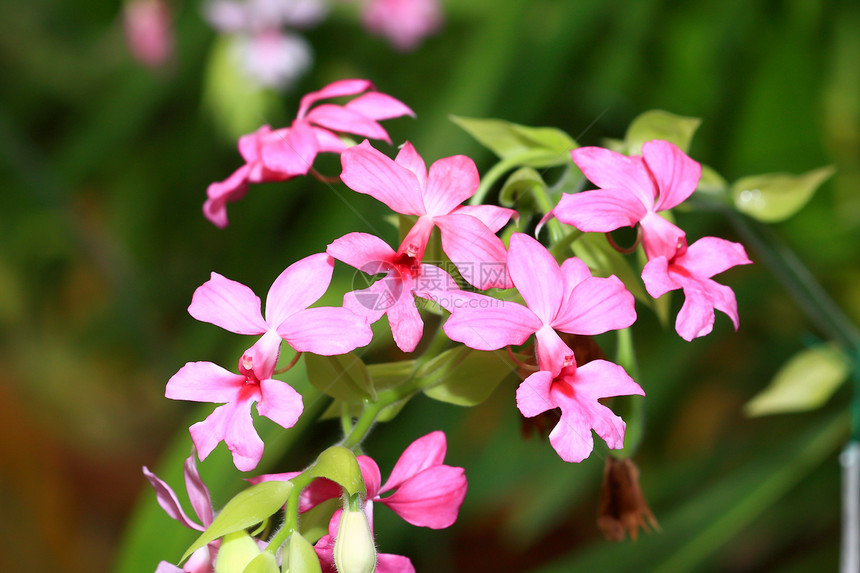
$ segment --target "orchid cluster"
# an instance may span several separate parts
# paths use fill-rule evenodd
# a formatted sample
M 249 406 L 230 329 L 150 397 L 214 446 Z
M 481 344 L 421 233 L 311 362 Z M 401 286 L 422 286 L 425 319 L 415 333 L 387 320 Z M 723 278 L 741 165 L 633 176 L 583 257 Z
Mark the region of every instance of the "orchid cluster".
M 185 464 L 188 493 L 201 525 L 188 519 L 170 488 L 145 469 L 161 504 L 171 517 L 204 533 L 185 555 L 184 571 L 277 571 L 400 572 L 415 571 L 408 557 L 377 553 L 373 533 L 373 504 L 384 504 L 413 526 L 447 528 L 456 521 L 467 490 L 464 468 L 445 465 L 446 435 L 437 430 L 409 444 L 383 484 L 378 464 L 363 451 L 373 424 L 390 420 L 417 394 L 463 406 L 477 406 L 506 379 L 519 378 L 515 405 L 527 419 L 560 410 L 548 441 L 564 462 L 581 462 L 593 452 L 595 432 L 609 448 L 630 456 L 636 445 L 625 443 L 626 424 L 604 401 L 644 395 L 632 363 L 631 329 L 637 318 L 636 304 L 665 313 L 669 291 L 682 290 L 684 298 L 674 329 L 686 341 L 711 333 L 718 309 L 738 328 L 737 304 L 731 289 L 712 280 L 713 275 L 750 262 L 741 244 L 706 236 L 688 245 L 687 234 L 666 215 L 697 191 L 703 168 L 683 151 L 684 140 L 649 139 L 639 146 L 582 147 L 558 129 L 525 127 L 496 120 L 454 119 L 502 159 L 482 180 L 474 161 L 463 155 L 441 158 L 428 166 L 412 144 L 404 141 L 393 159 L 372 145 L 369 139 L 392 143 L 379 121 L 414 114 L 406 105 L 363 80 L 341 80 L 305 96 L 290 127 L 264 127 L 238 140 L 244 164 L 223 182 L 210 184 L 203 212 L 217 227 L 227 226 L 226 205 L 245 196 L 251 185 L 317 174 L 312 165 L 318 153 L 340 154 L 343 185 L 382 202 L 397 216 L 401 240 L 395 246 L 369 233 L 353 232 L 332 239 L 324 251 L 292 263 L 273 281 L 264 306 L 251 289 L 216 273 L 195 291 L 188 312 L 195 318 L 237 334 L 258 337 L 240 357 L 236 373 L 210 362 L 188 362 L 167 382 L 167 398 L 220 404 L 207 418 L 189 428 L 196 453 Z M 311 385 L 333 400 L 326 414 L 341 419 L 345 436 L 302 471 L 258 476 L 216 516 L 195 466 L 224 441 L 238 470 L 253 471 L 263 458 L 264 444 L 253 426 L 252 409 L 289 430 L 305 413 L 302 394 L 277 377 L 302 359 Z M 343 294 L 341 307 L 313 306 L 329 289 L 336 260 L 355 269 L 370 285 Z M 384 342 L 385 331 L 372 326 L 386 316 L 393 342 L 408 358 L 392 363 L 366 365 L 357 349 Z M 614 363 L 598 352 L 584 356 L 581 339 L 598 348 L 607 333 L 615 333 L 620 356 Z M 620 249 L 611 233 L 622 227 L 637 229 L 633 248 Z M 493 184 L 514 169 L 499 191 L 500 206 L 482 203 Z M 283 344 L 289 346 L 290 364 L 278 370 Z M 271 532 L 272 516 L 283 508 L 284 524 Z M 353 98 L 343 105 L 320 102 L 334 98 Z M 350 146 L 343 134 L 367 138 Z M 552 187 L 544 178 L 561 171 Z M 163 562 L 161 572 L 181 569 Z

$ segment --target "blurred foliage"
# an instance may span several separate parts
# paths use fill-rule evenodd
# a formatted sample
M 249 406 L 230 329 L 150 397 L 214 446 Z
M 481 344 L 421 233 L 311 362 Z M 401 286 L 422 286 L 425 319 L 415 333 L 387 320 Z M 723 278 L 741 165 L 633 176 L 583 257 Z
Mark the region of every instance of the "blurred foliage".
M 215 35 L 202 20 L 197 2 L 177 2 L 177 54 L 169 67 L 154 72 L 139 66 L 125 52 L 116 2 L 35 0 L 0 3 L 0 187 L 2 191 L 0 258 L 0 439 L 3 535 L 0 539 L 0 571 L 105 571 L 121 561 L 123 571 L 153 571 L 158 559 L 176 560 L 195 536 L 161 513 L 139 470 L 145 464 L 180 491 L 181 465 L 191 446 L 186 427 L 204 412 L 163 398 L 165 381 L 187 360 L 211 360 L 229 366 L 247 343 L 186 315 L 191 294 L 214 270 L 262 292 L 285 266 L 349 231 L 373 232 L 394 240 L 376 201 L 307 179 L 257 186 L 230 210 L 231 225 L 220 231 L 201 217 L 206 185 L 225 178 L 241 163 L 233 141 L 225 140 L 203 106 L 202 86 Z M 689 152 L 731 181 L 760 172 L 804 173 L 827 164 L 837 171 L 801 212 L 773 226 L 855 323 L 860 315 L 860 6 L 855 2 L 800 0 L 607 1 L 603 0 L 448 0 L 446 28 L 412 54 L 393 53 L 383 41 L 364 34 L 351 11 L 341 10 L 307 35 L 316 52 L 316 65 L 266 122 L 288 122 L 301 94 L 343 77 L 365 77 L 414 108 L 418 117 L 387 122 L 394 143 L 409 139 L 428 160 L 465 152 L 485 171 L 494 158 L 448 117 L 499 118 L 522 125 L 557 126 L 586 146 L 622 136 L 633 118 L 651 108 L 703 119 Z M 772 571 L 836 568 L 839 531 L 838 450 L 847 433 L 847 386 L 817 411 L 749 420 L 741 406 L 767 385 L 782 363 L 822 334 L 761 263 L 725 275 L 738 297 L 741 321 L 739 334 L 721 316 L 712 335 L 687 345 L 668 329 L 663 337 L 643 334 L 661 325 L 644 307 L 637 343 L 647 425 L 637 460 L 646 496 L 663 529 L 634 543 L 608 544 L 594 526 L 604 449 L 577 466 L 563 463 L 543 439 L 523 440 L 511 386 L 503 384 L 478 408 L 464 409 L 418 397 L 392 423 L 379 426 L 366 446 L 386 474 L 406 444 L 433 429 L 446 428 L 450 449 L 446 463 L 466 466 L 470 489 L 459 522 L 447 531 L 405 528 L 384 510 L 376 512 L 380 549 L 411 556 L 419 571 L 621 570 Z M 300 469 L 337 438 L 336 421 L 268 445 L 262 469 Z M 200 467 L 218 508 L 242 487 L 236 473 L 219 474 L 227 459 L 222 446 Z M 156 546 L 118 548 L 136 499 L 152 529 L 167 539 Z M 690 236 L 717 234 L 737 240 L 731 228 L 714 213 L 678 213 Z M 346 288 L 351 275 L 339 267 L 333 289 Z M 330 159 L 316 165 L 325 174 L 336 174 L 339 163 Z M 257 419 L 264 440 L 274 430 Z M 288 460 L 278 459 L 295 438 Z

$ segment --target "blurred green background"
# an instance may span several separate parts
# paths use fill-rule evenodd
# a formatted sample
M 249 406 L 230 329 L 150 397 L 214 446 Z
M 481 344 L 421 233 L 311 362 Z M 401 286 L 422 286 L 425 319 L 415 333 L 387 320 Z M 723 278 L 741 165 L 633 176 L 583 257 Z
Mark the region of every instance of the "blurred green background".
M 0 571 L 153 571 L 160 558 L 175 562 L 193 535 L 162 514 L 140 471 L 145 463 L 181 491 L 180 461 L 189 453 L 188 424 L 206 416 L 202 409 L 162 398 L 166 381 L 187 360 L 211 360 L 229 367 L 248 341 L 194 320 L 185 312 L 193 291 L 213 270 L 249 285 L 260 295 L 284 267 L 349 231 L 375 232 L 384 210 L 371 199 L 307 179 L 257 186 L 229 210 L 231 225 L 220 231 L 201 216 L 206 187 L 241 165 L 235 146 L 203 106 L 208 56 L 215 37 L 194 1 L 175 2 L 177 48 L 172 64 L 156 72 L 133 62 L 124 45 L 118 3 L 104 0 L 0 2 L 0 234 L 0 520 Z M 429 161 L 459 153 L 469 154 L 484 171 L 493 157 L 447 119 L 452 114 L 560 127 L 586 145 L 621 135 L 636 115 L 653 107 L 703 119 L 690 154 L 732 179 L 773 171 L 800 173 L 831 163 L 839 170 L 803 211 L 773 229 L 799 256 L 853 321 L 860 317 L 860 8 L 856 2 L 749 0 L 652 1 L 447 0 L 445 28 L 412 53 L 402 55 L 362 30 L 351 7 L 342 6 L 307 35 L 317 55 L 313 70 L 258 120 L 284 126 L 294 114 L 300 95 L 339 78 L 362 77 L 411 106 L 418 115 L 385 123 L 396 144 L 408 138 Z M 847 386 L 819 411 L 749 420 L 740 409 L 791 355 L 822 336 L 762 263 L 730 271 L 721 279 L 737 292 L 741 319 L 739 334 L 721 314 L 713 334 L 688 344 L 645 315 L 636 336 L 646 408 L 646 434 L 637 461 L 646 495 L 663 531 L 613 545 L 603 539 L 594 522 L 605 448 L 580 465 L 564 464 L 541 439 L 523 440 L 511 384 L 502 385 L 485 405 L 468 411 L 417 397 L 397 420 L 377 428 L 366 446 L 386 474 L 406 444 L 438 427 L 449 434 L 448 464 L 465 465 L 471 488 L 457 524 L 446 531 L 417 530 L 378 509 L 377 540 L 382 551 L 409 555 L 419 571 L 782 571 L 835 570 L 839 558 L 839 449 L 847 435 Z M 262 468 L 299 469 L 338 434 L 329 422 L 304 432 L 305 445 L 279 460 L 284 445 L 269 444 Z M 224 446 L 200 467 L 219 506 L 243 485 L 237 472 L 223 474 Z M 724 220 L 712 213 L 680 213 L 679 220 L 693 238 L 712 233 L 739 240 Z M 323 160 L 319 170 L 335 175 L 338 162 Z M 339 268 L 340 286 L 348 287 L 349 274 Z M 135 504 L 143 510 L 127 529 Z

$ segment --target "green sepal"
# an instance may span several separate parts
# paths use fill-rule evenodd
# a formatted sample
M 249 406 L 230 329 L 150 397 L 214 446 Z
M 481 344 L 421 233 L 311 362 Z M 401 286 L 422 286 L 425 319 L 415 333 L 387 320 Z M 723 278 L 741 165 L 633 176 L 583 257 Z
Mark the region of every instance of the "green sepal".
M 482 119 L 451 116 L 451 120 L 502 159 L 518 158 L 519 165 L 539 168 L 560 165 L 570 162 L 570 151 L 578 147 L 574 139 L 560 129 L 546 127 L 530 127 L 496 119 Z
M 767 387 L 751 399 L 744 407 L 745 414 L 752 417 L 779 413 L 805 411 L 818 408 L 825 403 L 848 377 L 851 371 L 851 363 L 848 357 L 834 344 L 827 343 L 807 348 L 797 353 L 782 366 Z
M 211 542 L 228 534 L 239 531 L 257 524 L 271 516 L 283 506 L 293 488 L 293 484 L 288 481 L 268 481 L 251 486 L 239 493 L 230 500 L 218 514 L 210 525 L 198 538 L 184 554 L 180 562 L 188 558 L 193 552 Z
M 656 139 L 668 141 L 676 145 L 686 153 L 693 136 L 702 121 L 697 118 L 680 116 L 661 110 L 649 110 L 637 116 L 629 126 L 625 136 L 625 141 L 628 155 L 641 155 L 643 143 Z
M 490 352 L 473 350 L 465 347 L 459 347 L 441 353 L 425 365 L 419 384 L 424 387 L 424 394 L 433 399 L 461 406 L 474 406 L 480 404 L 489 397 L 502 380 L 516 370 L 516 366 L 504 350 Z
M 536 203 L 531 192 L 533 188 L 538 187 L 546 188 L 546 184 L 543 178 L 538 171 L 530 167 L 522 167 L 512 173 L 505 182 L 499 194 L 499 201 L 502 206 L 509 207 L 513 207 L 517 206 L 520 211 L 533 212 L 536 208 Z
M 308 539 L 307 539 L 297 532 L 291 535 L 288 547 L 284 554 L 283 573 L 321 573 L 321 566 L 317 555 Z
M 638 299 L 651 307 L 653 300 L 647 293 L 639 275 L 631 266 L 622 254 L 617 251 L 611 246 L 602 233 L 586 233 L 572 244 L 572 249 L 576 257 L 582 260 L 589 268 L 594 276 L 605 277 L 613 275 L 617 276 L 628 290 Z
M 827 166 L 799 175 L 777 173 L 744 177 L 731 185 L 731 195 L 737 210 L 761 221 L 770 223 L 782 221 L 799 211 L 811 198 L 815 192 L 835 171 L 835 167 Z
M 337 483 L 350 495 L 358 493 L 364 494 L 366 490 L 359 465 L 353 452 L 343 446 L 332 446 L 321 453 L 309 471 L 311 477 L 320 477 L 329 479 Z
M 366 367 L 361 359 L 353 353 L 331 356 L 321 356 L 310 353 L 306 353 L 304 358 L 309 381 L 320 391 L 334 398 L 349 401 L 360 401 L 364 399 L 376 400 L 376 393 Z
M 243 573 L 280 573 L 280 568 L 279 568 L 274 554 L 267 551 L 264 551 L 256 557 L 244 568 Z
M 308 542 L 314 543 L 328 533 L 328 527 L 332 516 L 336 510 L 343 506 L 341 498 L 334 498 L 325 501 L 315 506 L 302 514 L 299 524 L 301 533 Z
M 248 566 L 259 557 L 261 553 L 259 548 L 253 538 L 244 531 L 234 531 L 225 535 L 219 548 L 214 568 L 215 573 L 235 573 L 239 571 L 245 571 Z M 277 572 L 277 568 L 273 571 Z

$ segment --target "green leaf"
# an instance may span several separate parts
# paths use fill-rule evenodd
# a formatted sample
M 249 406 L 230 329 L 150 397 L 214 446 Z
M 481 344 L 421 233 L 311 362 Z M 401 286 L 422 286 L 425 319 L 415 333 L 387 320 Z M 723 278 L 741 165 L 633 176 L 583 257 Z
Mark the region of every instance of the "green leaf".
M 424 392 L 428 397 L 444 402 L 462 406 L 474 406 L 486 400 L 504 378 L 516 370 L 516 366 L 504 350 L 489 352 L 472 350 L 465 347 L 458 347 L 442 353 L 427 363 L 423 369 L 419 385 L 424 387 Z
M 627 154 L 632 155 L 640 155 L 643 143 L 656 139 L 664 140 L 673 143 L 686 153 L 689 148 L 690 141 L 702 121 L 696 118 L 680 116 L 661 110 L 652 110 L 643 113 L 633 120 L 626 133 L 625 140 L 627 147 Z
M 308 353 L 304 356 L 309 380 L 318 389 L 324 393 L 335 398 L 351 402 L 358 401 L 368 398 L 375 400 L 376 394 L 365 366 L 361 359 L 353 353 L 333 356 L 320 356 Z
M 784 364 L 767 387 L 746 404 L 744 409 L 747 416 L 758 416 L 778 413 L 804 411 L 818 408 L 824 404 L 847 378 L 852 370 L 849 358 L 833 344 L 822 344 L 800 351 Z
M 231 499 L 218 514 L 212 523 L 198 538 L 184 554 L 181 561 L 187 559 L 193 552 L 211 542 L 228 534 L 239 531 L 256 524 L 268 518 L 284 505 L 293 487 L 292 483 L 288 481 L 269 481 L 254 485 L 244 490 Z
M 639 274 L 633 269 L 624 256 L 613 248 L 601 233 L 586 233 L 572 244 L 573 253 L 584 262 L 591 270 L 594 276 L 607 277 L 613 275 L 617 276 L 625 286 L 636 298 L 650 306 L 654 303 L 645 290 Z
M 332 446 L 321 453 L 308 473 L 313 477 L 323 477 L 338 483 L 348 494 L 353 495 L 366 492 L 360 468 L 353 451 L 341 446 Z
M 342 502 L 341 498 L 333 498 L 325 501 L 302 513 L 299 524 L 301 533 L 305 539 L 311 543 L 314 543 L 328 533 L 328 528 L 331 518 L 335 511 L 342 506 Z
M 530 127 L 495 119 L 482 119 L 451 116 L 451 120 L 502 159 L 520 158 L 519 165 L 535 167 L 546 167 L 565 164 L 571 161 L 570 151 L 579 145 L 567 134 L 559 129 L 546 127 Z
M 531 192 L 534 187 L 541 187 L 545 188 L 546 184 L 539 172 L 530 167 L 522 167 L 514 172 L 510 175 L 500 191 L 499 200 L 500 204 L 506 207 L 513 207 L 520 203 L 526 204 L 520 207 L 521 210 L 535 211 L 535 202 Z
M 278 566 L 275 556 L 268 551 L 264 551 L 256 557 L 244 568 L 243 573 L 280 573 L 280 569 Z
M 321 568 L 319 559 L 310 542 L 298 533 L 293 533 L 290 538 L 288 552 L 286 552 L 286 562 L 283 569 L 284 573 L 321 573 Z
M 399 385 L 411 378 L 415 369 L 415 360 L 410 360 L 368 365 L 367 370 L 371 380 L 373 388 L 377 391 L 382 391 Z M 334 400 L 322 415 L 322 419 L 340 418 L 343 403 L 347 402 L 351 416 L 356 417 L 360 415 L 364 407 L 363 403 L 359 401 Z M 412 397 L 408 396 L 382 409 L 377 416 L 377 422 L 387 422 L 394 418 Z
M 732 197 L 736 208 L 740 211 L 763 222 L 778 222 L 786 219 L 800 210 L 811 198 L 820 185 L 826 181 L 835 171 L 835 167 L 827 166 L 799 175 L 778 173 L 744 177 L 731 186 Z

